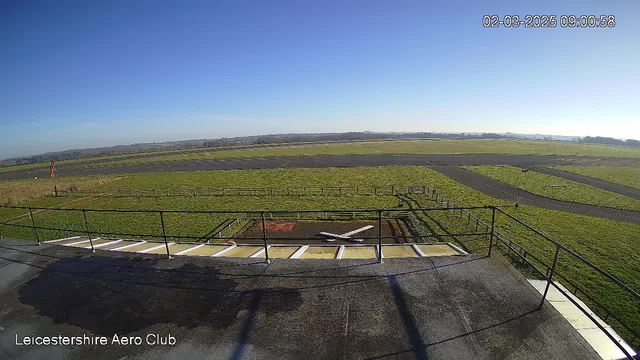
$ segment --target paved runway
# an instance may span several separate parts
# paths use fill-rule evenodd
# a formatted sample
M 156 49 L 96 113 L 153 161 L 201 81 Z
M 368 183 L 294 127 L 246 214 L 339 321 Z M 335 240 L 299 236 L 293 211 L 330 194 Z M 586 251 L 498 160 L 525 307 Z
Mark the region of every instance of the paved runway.
M 558 169 L 537 165 L 524 167 L 538 172 L 559 177 L 593 186 L 601 189 L 640 200 L 640 189 L 637 189 L 614 183 L 604 180 L 592 177 L 574 173 Z
M 640 224 L 640 212 L 579 203 L 554 199 L 534 194 L 521 189 L 519 191 L 519 203 L 522 205 L 528 205 L 553 210 L 563 211 L 578 214 L 626 222 L 636 224 Z M 433 166 L 432 169 L 448 177 L 473 189 L 481 192 L 487 195 L 509 201 L 516 202 L 516 188 L 512 186 L 466 169 L 453 166 Z
M 97 164 L 90 167 L 73 164 L 62 164 L 55 166 L 58 176 L 136 173 L 211 170 L 229 170 L 295 168 L 349 167 L 368 166 L 438 165 L 553 165 L 572 164 L 587 160 L 596 160 L 613 162 L 625 160 L 618 158 L 592 158 L 569 156 L 537 155 L 479 154 L 431 154 L 427 155 L 345 155 L 311 156 L 272 157 L 256 158 L 226 158 L 222 159 L 152 162 L 137 164 Z M 0 180 L 31 178 L 48 176 L 48 166 L 41 168 L 6 172 L 0 174 Z

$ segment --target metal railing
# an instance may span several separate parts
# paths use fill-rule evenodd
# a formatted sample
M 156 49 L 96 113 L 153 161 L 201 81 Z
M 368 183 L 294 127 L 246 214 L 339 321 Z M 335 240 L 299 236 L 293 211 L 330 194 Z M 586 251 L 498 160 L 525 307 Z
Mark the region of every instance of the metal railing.
M 376 259 L 382 261 L 383 240 L 399 238 L 396 236 L 383 236 L 382 221 L 388 219 L 396 219 L 403 214 L 422 212 L 447 212 L 466 219 L 467 225 L 475 227 L 473 232 L 450 234 L 411 235 L 410 237 L 422 241 L 429 238 L 449 237 L 453 238 L 465 236 L 489 237 L 487 257 L 491 255 L 493 247 L 501 244 L 514 253 L 525 263 L 532 268 L 547 281 L 539 306 L 541 309 L 546 299 L 550 286 L 553 286 L 579 309 L 607 335 L 628 358 L 633 358 L 627 349 L 617 341 L 612 333 L 591 315 L 588 310 L 570 296 L 555 282 L 554 276 L 558 277 L 575 288 L 577 293 L 579 287 L 574 282 L 556 272 L 560 254 L 565 253 L 578 262 L 584 264 L 630 295 L 635 301 L 640 301 L 640 294 L 615 277 L 544 233 L 501 209 L 512 205 L 498 206 L 460 206 L 454 201 L 446 198 L 434 190 L 427 193 L 430 199 L 442 206 L 429 208 L 403 209 L 314 210 L 292 211 L 224 211 L 202 210 L 135 210 L 113 209 L 73 209 L 9 206 L 0 205 L 0 209 L 19 209 L 27 211 L 31 221 L 29 225 L 12 222 L 0 222 L 1 227 L 7 226 L 32 229 L 35 238 L 40 245 L 42 240 L 38 230 L 49 230 L 76 233 L 81 233 L 89 238 L 91 251 L 95 251 L 93 240 L 98 235 L 125 236 L 139 236 L 163 239 L 167 256 L 171 257 L 169 239 L 178 238 L 203 240 L 203 236 L 179 235 L 169 235 L 166 230 L 165 214 L 222 214 L 235 219 L 247 219 L 260 222 L 262 233 L 260 237 L 242 237 L 242 240 L 257 240 L 262 242 L 266 262 L 270 262 L 269 253 L 269 234 L 266 223 L 267 220 L 288 218 L 292 220 L 303 219 L 332 219 L 352 216 L 355 219 L 377 220 L 377 236 L 359 237 L 359 239 L 376 241 Z M 131 213 L 156 214 L 162 230 L 162 234 L 139 234 L 92 231 L 86 214 L 93 213 Z M 498 214 L 504 216 L 544 239 L 555 247 L 553 262 L 549 265 L 496 229 L 496 218 Z M 84 230 L 38 226 L 34 217 L 34 211 L 68 211 L 82 213 Z M 640 337 L 637 331 L 627 324 L 610 309 L 588 295 L 584 289 L 579 289 L 580 293 L 599 306 L 606 310 L 605 318 L 612 317 L 632 335 L 631 344 Z M 491 222 L 487 223 L 474 214 L 473 210 L 490 211 Z M 238 239 L 232 231 L 228 237 L 219 237 L 220 241 Z M 276 241 L 304 240 L 299 237 L 287 238 L 278 237 Z M 546 267 L 546 271 L 541 270 L 531 262 L 532 259 Z
M 543 238 L 546 241 L 553 245 L 555 249 L 553 260 L 551 266 L 529 252 L 522 246 L 507 237 L 492 229 L 492 233 L 498 242 L 505 246 L 536 272 L 547 281 L 539 307 L 542 308 L 546 299 L 550 286 L 555 288 L 589 318 L 629 359 L 634 359 L 632 355 L 615 337 L 608 329 L 604 326 L 583 306 L 563 290 L 554 279 L 554 275 L 558 277 L 564 282 L 574 288 L 576 295 L 579 292 L 600 308 L 605 310 L 605 316 L 599 314 L 597 309 L 592 309 L 595 313 L 606 321 L 610 317 L 612 318 L 631 334 L 630 345 L 640 338 L 640 334 L 619 317 L 615 315 L 613 311 L 595 299 L 573 281 L 558 273 L 557 267 L 561 253 L 567 254 L 573 259 L 593 270 L 607 279 L 628 294 L 635 300 L 640 302 L 640 294 L 620 280 L 565 246 L 544 233 L 497 207 L 495 211 Z M 533 263 L 531 259 L 547 269 L 543 272 Z M 496 224 L 493 218 L 491 224 Z

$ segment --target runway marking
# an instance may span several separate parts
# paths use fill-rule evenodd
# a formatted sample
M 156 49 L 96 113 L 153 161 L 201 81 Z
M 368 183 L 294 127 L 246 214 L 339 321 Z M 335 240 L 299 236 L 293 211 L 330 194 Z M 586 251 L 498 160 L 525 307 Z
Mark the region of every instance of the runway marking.
M 127 245 L 120 247 L 109 250 L 111 251 L 117 251 L 125 249 L 130 247 L 137 246 L 148 242 L 146 241 L 142 241 L 140 242 L 136 242 L 132 244 Z
M 468 253 L 457 246 L 451 243 L 446 243 L 455 250 L 459 252 L 463 255 L 469 255 L 469 253 Z
M 231 250 L 237 246 L 238 245 L 232 245 L 218 252 L 217 252 L 210 256 L 212 257 L 217 257 Z
M 100 244 L 93 246 L 93 248 L 98 248 L 114 244 L 118 243 L 122 241 L 122 239 L 118 239 L 120 240 L 117 240 L 101 244 Z M 92 247 L 90 246 L 86 247 L 84 248 L 86 249 L 91 249 Z
M 167 244 L 163 244 L 153 247 L 138 251 L 136 252 L 139 253 L 148 253 L 148 252 L 156 250 L 166 246 L 170 246 L 174 244 L 175 243 L 171 242 Z
M 258 257 L 265 252 L 265 248 L 262 248 L 253 254 L 248 257 L 250 258 L 254 258 Z M 268 245 L 266 249 L 269 250 L 267 249 L 271 248 L 271 245 Z
M 44 241 L 44 243 L 54 243 L 62 241 L 76 239 L 76 238 L 80 238 L 80 236 L 71 236 L 73 237 L 69 237 L 60 239 L 51 240 L 47 241 Z
M 202 244 L 200 245 L 199 245 L 186 249 L 175 254 L 173 255 L 182 255 L 194 250 L 195 250 L 202 247 L 206 245 L 207 244 Z
M 413 244 L 411 245 L 414 251 L 421 257 L 425 257 L 424 253 L 418 248 L 416 244 Z
M 63 244 L 62 246 L 72 246 L 83 243 L 90 242 L 90 240 L 83 240 L 81 241 L 75 242 L 67 244 Z M 97 240 L 101 238 L 96 238 L 94 239 L 90 239 L 93 240 Z
M 309 247 L 309 245 L 304 245 L 301 247 L 295 252 L 291 255 L 290 259 L 296 259 L 300 257 Z

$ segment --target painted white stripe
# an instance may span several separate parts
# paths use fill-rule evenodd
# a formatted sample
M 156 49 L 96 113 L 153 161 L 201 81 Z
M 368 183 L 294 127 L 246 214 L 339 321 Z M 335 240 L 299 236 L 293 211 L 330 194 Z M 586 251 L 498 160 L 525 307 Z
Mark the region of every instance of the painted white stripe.
M 263 248 L 259 250 L 253 254 L 248 257 L 252 258 L 255 258 L 259 256 L 265 252 L 265 248 L 263 246 Z M 271 248 L 271 245 L 269 245 L 268 244 L 267 249 Z
M 309 245 L 303 245 L 290 256 L 290 259 L 296 259 L 300 257 L 309 247 Z
M 140 242 L 136 242 L 132 244 L 130 244 L 116 248 L 110 250 L 112 251 L 117 251 L 125 249 L 131 247 L 146 243 L 148 241 L 142 241 Z
M 72 236 L 74 237 L 69 237 L 65 238 L 52 240 L 46 241 L 43 243 L 53 243 L 68 240 L 77 239 L 75 238 L 80 238 L 80 236 Z
M 342 259 L 345 248 L 344 244 L 343 246 L 342 244 L 339 248 L 336 258 L 337 259 Z
M 425 257 L 424 253 L 421 250 L 416 244 L 413 244 L 411 245 L 413 249 L 419 256 L 420 257 Z
M 114 244 L 118 243 L 122 241 L 122 239 L 118 239 L 120 240 L 117 240 L 101 244 L 93 246 L 95 247 L 93 248 L 98 248 Z M 87 246 L 86 249 L 91 249 L 91 246 Z
M 159 249 L 165 247 L 165 244 L 163 244 L 153 247 L 138 251 L 136 252 L 139 253 L 147 253 L 151 251 Z M 171 243 L 166 244 L 169 246 L 173 245 L 174 243 L 171 242 Z
M 216 257 L 220 256 L 220 255 L 225 253 L 236 247 L 236 245 L 232 245 L 210 256 L 212 257 Z
M 455 250 L 459 252 L 463 255 L 468 255 L 468 253 L 455 245 L 451 244 L 452 243 L 447 243 L 447 245 L 448 245 L 454 249 Z
M 67 244 L 63 244 L 62 246 L 73 246 L 78 244 L 87 243 L 91 241 L 89 240 L 84 240 L 80 241 Z M 90 239 L 93 240 L 97 240 L 101 238 L 96 238 L 94 239 Z
M 200 245 L 199 245 L 186 249 L 175 254 L 173 255 L 182 255 L 194 250 L 195 250 L 204 246 L 206 246 L 206 244 L 202 244 Z

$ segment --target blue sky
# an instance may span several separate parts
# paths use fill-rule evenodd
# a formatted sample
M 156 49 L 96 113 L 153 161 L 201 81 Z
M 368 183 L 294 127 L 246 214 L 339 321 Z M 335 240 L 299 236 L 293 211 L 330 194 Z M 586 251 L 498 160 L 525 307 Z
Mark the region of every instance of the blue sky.
M 482 1 L 201 1 L 4 1 L 0 5 L 0 151 L 1 158 L 75 148 L 144 142 L 288 132 L 393 131 L 512 132 L 569 135 L 596 135 L 640 139 L 640 2 L 634 0 L 592 1 Z M 615 29 L 527 29 L 483 29 L 482 15 L 531 14 L 616 15 Z

